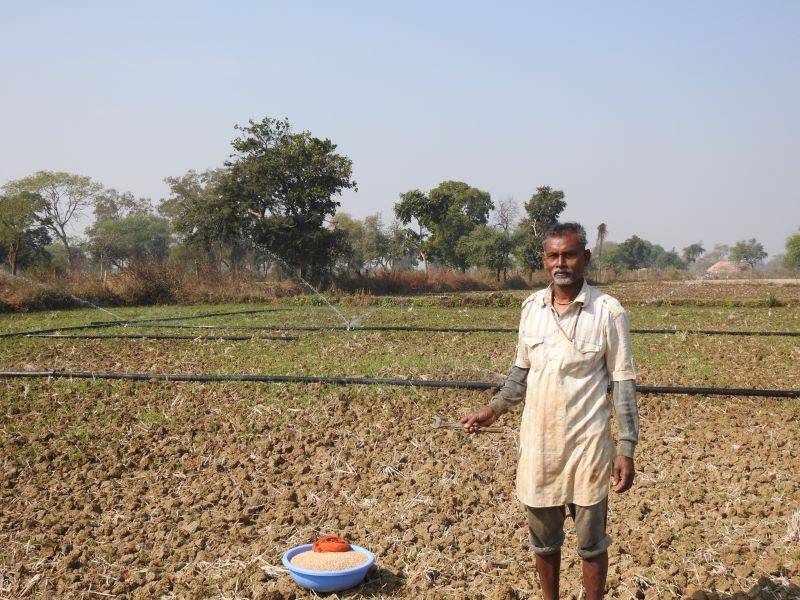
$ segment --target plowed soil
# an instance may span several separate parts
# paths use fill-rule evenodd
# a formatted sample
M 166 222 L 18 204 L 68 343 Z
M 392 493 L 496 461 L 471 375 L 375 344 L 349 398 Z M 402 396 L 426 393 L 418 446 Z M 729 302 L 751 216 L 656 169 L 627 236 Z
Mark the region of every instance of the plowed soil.
M 502 418 L 503 433 L 470 435 L 430 427 L 435 415 L 451 420 L 489 400 L 488 392 L 354 386 L 156 383 L 18 380 L 0 381 L 0 598 L 310 598 L 280 569 L 283 551 L 333 533 L 376 552 L 377 565 L 363 585 L 339 597 L 410 598 L 541 598 L 527 539 L 524 515 L 513 494 L 518 412 Z M 640 396 L 641 438 L 636 457 L 637 479 L 630 493 L 610 496 L 610 598 L 800 598 L 800 401 L 741 397 Z M 297 342 L 147 342 L 20 339 L 0 340 L 0 369 L 70 368 L 145 371 L 300 373 L 478 379 L 487 380 L 511 366 L 514 336 L 451 334 L 430 335 L 349 333 L 303 335 Z M 672 335 L 634 337 L 634 350 L 643 383 L 796 387 L 800 374 L 797 338 L 722 338 Z M 569 521 L 563 561 L 562 597 L 578 599 L 580 566 Z M 485 326 L 485 313 L 455 309 L 429 319 L 394 309 L 396 320 Z M 763 326 L 772 318 L 764 309 L 727 309 L 716 317 L 724 324 L 739 310 Z M 649 325 L 667 324 L 673 314 L 689 319 L 682 309 L 648 313 Z M 782 319 L 797 327 L 797 309 L 781 308 Z

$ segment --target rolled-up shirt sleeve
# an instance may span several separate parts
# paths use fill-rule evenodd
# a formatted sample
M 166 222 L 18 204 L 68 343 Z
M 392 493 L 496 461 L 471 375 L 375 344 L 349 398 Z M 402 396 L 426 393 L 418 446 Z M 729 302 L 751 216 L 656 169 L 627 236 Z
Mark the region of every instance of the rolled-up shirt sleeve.
M 636 380 L 636 372 L 632 354 L 629 319 L 624 309 L 620 308 L 611 313 L 607 329 L 607 337 L 606 364 L 610 379 L 614 381 Z

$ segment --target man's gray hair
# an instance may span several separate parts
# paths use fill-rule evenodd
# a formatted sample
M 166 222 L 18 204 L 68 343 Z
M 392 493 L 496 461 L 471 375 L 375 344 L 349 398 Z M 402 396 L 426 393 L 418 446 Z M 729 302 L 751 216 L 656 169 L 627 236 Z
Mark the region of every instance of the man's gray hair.
M 545 231 L 543 242 L 543 248 L 548 238 L 555 237 L 562 237 L 569 232 L 576 234 L 583 250 L 586 250 L 587 242 L 586 231 L 582 225 L 576 222 L 569 222 L 559 223 L 557 222 Z

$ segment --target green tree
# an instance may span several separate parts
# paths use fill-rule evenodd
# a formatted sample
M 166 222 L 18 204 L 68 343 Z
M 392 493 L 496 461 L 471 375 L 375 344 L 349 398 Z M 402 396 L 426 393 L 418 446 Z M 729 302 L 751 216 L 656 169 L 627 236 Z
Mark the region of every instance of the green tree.
M 659 245 L 655 243 L 654 248 L 655 255 L 652 264 L 653 267 L 659 269 L 685 269 L 687 265 L 674 249 L 669 251 L 667 251 Z
M 389 263 L 388 250 L 389 252 L 389 237 L 384 227 L 380 213 L 366 216 L 363 221 L 363 237 L 361 250 L 364 257 L 367 269 L 371 269 L 386 268 Z
M 687 265 L 694 263 L 700 256 L 706 252 L 701 243 L 693 243 L 683 249 L 683 258 Z
M 617 259 L 624 268 L 631 270 L 642 268 L 646 268 L 652 265 L 655 257 L 651 243 L 634 235 L 626 240 L 617 247 Z
M 401 222 L 396 220 L 388 227 L 387 236 L 386 267 L 394 270 L 409 269 L 416 267 L 418 263 L 417 258 L 418 254 L 416 250 L 415 240 L 409 234 L 409 230 L 403 227 Z
M 404 225 L 408 225 L 414 220 L 418 226 L 416 230 L 408 228 L 404 232 L 406 242 L 414 249 L 419 259 L 423 264 L 424 271 L 428 273 L 430 251 L 429 246 L 431 232 L 428 226 L 433 220 L 434 206 L 427 195 L 416 189 L 401 194 L 399 202 L 395 204 L 394 210 L 398 220 Z
M 501 275 L 506 279 L 508 269 L 512 266 L 511 259 L 512 239 L 507 233 L 494 227 L 486 225 L 480 225 L 472 230 L 468 235 L 461 238 L 458 243 L 461 247 L 461 252 L 466 255 L 471 264 L 488 269 L 494 273 L 495 277 L 499 282 Z
M 39 195 L 44 201 L 42 212 L 45 218 L 43 222 L 62 244 L 69 261 L 70 267 L 74 265 L 67 228 L 78 219 L 85 209 L 91 206 L 103 192 L 103 186 L 88 177 L 64 172 L 40 171 L 24 179 L 11 181 L 4 186 L 6 193 L 30 192 Z
M 227 172 L 223 169 L 216 169 L 198 173 L 192 170 L 179 177 L 171 177 L 164 179 L 170 189 L 170 196 L 159 205 L 158 213 L 169 219 L 173 230 L 180 240 L 183 254 L 194 257 L 198 262 L 209 263 L 221 270 L 224 263 L 233 270 L 248 250 L 252 250 L 253 244 L 247 225 L 250 217 L 238 213 L 236 203 L 223 196 L 222 189 Z
M 635 235 L 619 244 L 606 243 L 604 253 L 600 260 L 601 264 L 618 272 L 625 270 L 633 270 L 645 268 L 655 268 L 659 269 L 672 268 L 683 269 L 686 265 L 675 250 L 667 251 L 661 246 L 650 242 Z
M 221 199 L 245 225 L 247 231 L 257 245 L 299 269 L 301 276 L 318 280 L 328 275 L 337 258 L 344 249 L 341 233 L 325 227 L 325 220 L 333 216 L 340 203 L 334 197 L 346 189 L 356 189 L 356 182 L 352 180 L 352 160 L 336 151 L 337 146 L 331 140 L 314 137 L 307 131 L 295 134 L 287 120 L 266 118 L 259 122 L 250 121 L 248 125 L 235 127 L 242 134 L 231 142 L 235 152 L 226 164 L 228 170 L 221 186 Z
M 517 227 L 514 237 L 515 243 L 515 254 L 521 265 L 531 272 L 543 268 L 542 259 L 544 236 L 548 228 L 555 224 L 566 207 L 563 190 L 554 190 L 548 186 L 543 186 L 538 188 L 524 206 L 525 216 Z
M 131 215 L 143 215 L 152 213 L 152 208 L 150 200 L 146 198 L 136 198 L 131 192 L 121 193 L 113 189 L 107 189 L 97 196 L 94 205 L 94 214 L 96 222 L 109 219 L 119 219 Z
M 800 233 L 797 233 L 787 238 L 786 243 L 786 254 L 784 258 L 784 265 L 789 268 L 800 268 Z
M 738 242 L 731 248 L 730 257 L 732 261 L 746 264 L 752 268 L 754 268 L 764 260 L 768 255 L 762 244 L 752 237 L 750 240 L 743 240 Z
M 333 229 L 342 233 L 343 237 L 344 250 L 339 258 L 339 268 L 343 271 L 358 274 L 360 275 L 367 262 L 365 255 L 365 235 L 364 224 L 347 213 L 343 212 L 337 212 L 331 219 Z
M 395 205 L 395 214 L 405 224 L 409 224 L 412 219 L 417 221 L 418 231 L 413 233 L 419 249 L 420 258 L 427 269 L 429 258 L 435 258 L 442 261 L 447 266 L 464 270 L 470 265 L 464 249 L 464 245 L 459 246 L 458 241 L 478 226 L 487 224 L 489 213 L 493 206 L 490 194 L 459 181 L 444 181 L 427 194 L 414 190 L 402 194 L 400 202 Z
M 151 214 L 132 214 L 115 219 L 105 219 L 95 224 L 91 231 L 88 247 L 92 257 L 100 263 L 101 267 L 107 262 L 120 269 L 133 260 L 152 260 L 161 261 L 167 256 L 170 236 L 169 222 L 164 218 Z
M 0 196 L 0 245 L 12 275 L 16 275 L 21 261 L 34 254 L 50 242 L 44 222 L 40 217 L 38 213 L 44 209 L 44 200 L 37 194 L 25 191 Z

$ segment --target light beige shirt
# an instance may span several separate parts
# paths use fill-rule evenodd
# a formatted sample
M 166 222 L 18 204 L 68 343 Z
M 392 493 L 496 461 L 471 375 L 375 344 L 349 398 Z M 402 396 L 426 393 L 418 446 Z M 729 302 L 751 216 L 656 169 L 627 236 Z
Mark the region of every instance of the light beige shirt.
M 627 314 L 617 300 L 585 283 L 568 309 L 559 318 L 552 304 L 551 287 L 538 291 L 523 301 L 515 365 L 529 369 L 525 402 L 521 423 L 517 483 L 517 498 L 527 506 L 538 507 L 556 506 L 571 503 L 589 507 L 607 497 L 615 450 L 610 428 L 612 403 L 607 394 L 609 379 L 618 381 L 635 379 Z

